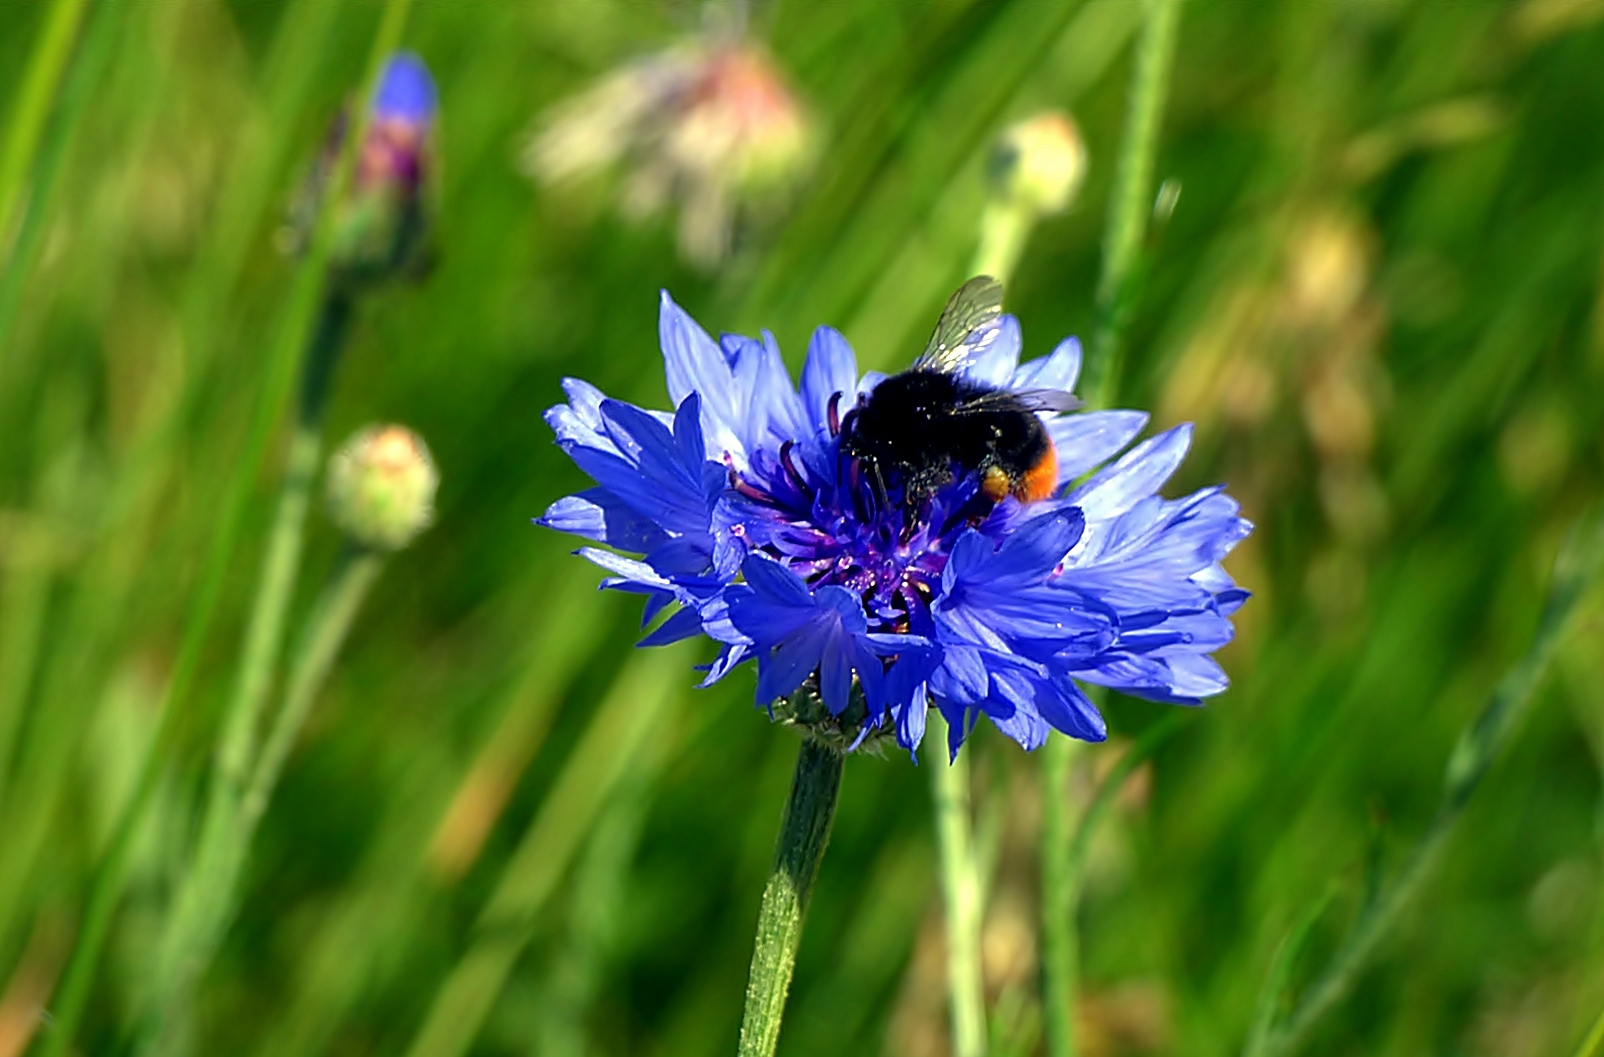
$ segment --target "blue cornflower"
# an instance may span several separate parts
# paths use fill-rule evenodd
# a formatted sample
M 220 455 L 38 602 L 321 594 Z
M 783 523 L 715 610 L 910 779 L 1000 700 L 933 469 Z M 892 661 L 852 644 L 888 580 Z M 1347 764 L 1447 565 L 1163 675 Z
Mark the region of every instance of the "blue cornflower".
M 750 659 L 757 662 L 757 704 L 772 709 L 804 699 L 819 707 L 786 711 L 852 743 L 883 734 L 912 751 L 923 737 L 927 707 L 943 711 L 954 754 L 980 714 L 1028 750 L 1043 744 L 1050 728 L 1084 740 L 1102 740 L 1107 728 L 1080 685 L 1094 683 L 1153 700 L 1192 705 L 1227 688 L 1227 678 L 1209 655 L 1233 636 L 1229 616 L 1246 598 L 1219 562 L 1252 528 L 1219 487 L 1171 500 L 1157 494 L 1189 448 L 1190 426 L 1182 425 L 1127 448 L 1147 424 L 1145 413 L 1121 410 L 1041 414 L 1056 453 L 1058 487 L 1040 503 L 988 499 L 977 473 L 960 474 L 915 503 L 901 502 L 896 483 L 870 485 L 859 461 L 842 453 L 843 415 L 884 378 L 858 375 L 854 354 L 838 331 L 821 326 L 812 337 L 799 388 L 793 385 L 772 336 L 712 338 L 664 293 L 659 330 L 674 413 L 638 409 L 573 378 L 563 382 L 569 401 L 546 413 L 560 445 L 597 485 L 553 504 L 537 522 L 606 545 L 579 551 L 611 574 L 602 586 L 644 594 L 647 623 L 670 611 L 641 643 L 656 646 L 703 633 L 720 645 L 703 686 Z M 1081 366 L 1079 343 L 1066 339 L 1046 358 L 1020 365 L 1020 331 L 1013 317 L 1003 316 L 963 370 L 979 383 L 1015 391 L 1072 390 Z

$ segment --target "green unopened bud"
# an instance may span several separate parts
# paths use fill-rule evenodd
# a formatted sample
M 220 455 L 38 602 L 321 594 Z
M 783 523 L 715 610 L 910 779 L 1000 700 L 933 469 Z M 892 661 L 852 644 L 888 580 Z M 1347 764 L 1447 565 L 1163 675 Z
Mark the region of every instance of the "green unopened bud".
M 1041 114 L 1012 125 L 1001 134 L 993 146 L 988 165 L 988 173 L 994 194 L 1008 205 L 1037 216 L 1061 212 L 1069 206 L 1083 184 L 1087 169 L 1087 152 L 1077 126 L 1067 114 L 1055 111 Z
M 330 459 L 326 494 L 332 519 L 355 543 L 377 550 L 392 551 L 402 549 L 431 522 L 438 475 L 427 447 L 418 435 L 400 425 L 371 426 L 358 433 Z

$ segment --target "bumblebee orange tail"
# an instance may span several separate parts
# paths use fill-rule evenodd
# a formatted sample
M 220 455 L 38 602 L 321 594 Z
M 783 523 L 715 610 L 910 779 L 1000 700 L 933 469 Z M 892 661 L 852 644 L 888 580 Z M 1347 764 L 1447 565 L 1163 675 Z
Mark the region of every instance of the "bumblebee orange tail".
M 1013 482 L 1010 490 L 1015 497 L 1026 503 L 1039 501 L 1050 497 L 1056 489 L 1058 470 L 1055 450 L 1049 441 L 1042 459 Z

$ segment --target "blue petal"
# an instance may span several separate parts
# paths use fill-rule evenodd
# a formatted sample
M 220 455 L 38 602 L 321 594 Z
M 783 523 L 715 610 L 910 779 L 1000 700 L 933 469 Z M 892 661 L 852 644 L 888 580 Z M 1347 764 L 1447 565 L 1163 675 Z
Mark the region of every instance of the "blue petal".
M 784 441 L 800 441 L 809 438 L 815 434 L 800 397 L 793 387 L 779 350 L 771 334 L 765 330 L 762 342 L 736 337 L 741 351 L 736 363 L 736 384 L 745 414 L 741 438 L 750 456 L 760 448 L 776 451 Z
M 638 513 L 606 489 L 597 487 L 558 500 L 535 522 L 541 526 L 582 536 L 621 550 L 645 552 L 665 542 L 668 537 L 654 522 Z
M 694 636 L 702 631 L 701 619 L 695 609 L 683 608 L 674 613 L 657 628 L 639 641 L 637 645 L 643 647 L 662 646 Z
M 1075 337 L 1063 339 L 1049 356 L 1028 362 L 1016 369 L 1008 386 L 1012 389 L 1047 389 L 1071 392 L 1078 378 L 1082 357 L 1081 345 Z
M 899 745 L 909 750 L 917 762 L 917 750 L 921 743 L 925 732 L 928 707 L 928 700 L 923 682 L 913 689 L 910 702 L 899 710 L 892 706 L 897 718 L 897 737 Z
M 995 726 L 1027 751 L 1033 751 L 1044 743 L 1050 728 L 1046 721 L 1036 712 L 1034 701 L 1036 694 L 1032 680 L 1018 671 L 995 671 L 993 675 L 994 692 L 984 711 Z
M 743 454 L 738 438 L 743 416 L 737 404 L 731 368 L 723 351 L 701 327 L 675 303 L 665 289 L 661 295 L 659 331 L 668 389 L 675 407 L 694 391 L 704 400 L 703 427 L 710 449 Z
M 1081 413 L 1060 416 L 1049 421 L 1046 428 L 1053 441 L 1058 464 L 1058 482 L 1061 486 L 1082 476 L 1119 452 L 1137 436 L 1147 424 L 1148 416 L 1143 412 L 1119 410 Z
M 820 694 L 830 715 L 840 715 L 849 704 L 852 679 L 852 656 L 842 634 L 837 630 L 825 633 L 819 673 Z
M 850 409 L 858 381 L 855 355 L 843 336 L 833 328 L 822 326 L 816 329 L 810 341 L 801 381 L 801 399 L 815 433 L 827 431 L 829 402 L 839 392 L 844 405 L 839 408 L 840 415 Z
M 706 461 L 706 452 L 700 417 L 701 400 L 698 394 L 692 393 L 683 400 L 677 409 L 671 434 L 678 444 L 681 464 L 686 467 L 698 467 Z
M 583 547 L 576 553 L 627 582 L 651 589 L 672 592 L 675 585 L 645 563 L 593 547 Z
M 743 565 L 743 570 L 747 583 L 759 598 L 772 605 L 794 607 L 811 611 L 816 603 L 805 582 L 793 572 L 777 562 L 765 556 L 753 555 Z
M 1092 702 L 1068 676 L 1063 676 L 1038 684 L 1036 707 L 1045 720 L 1061 733 L 1087 741 L 1104 741 L 1107 736 L 1106 723 Z
M 1183 424 L 1147 440 L 1110 466 L 1106 467 L 1070 495 L 1070 500 L 1084 509 L 1088 523 L 1094 523 L 1118 516 L 1158 489 L 1173 473 L 1180 464 L 1189 446 L 1192 428 L 1190 424 Z
M 639 469 L 622 458 L 592 449 L 576 448 L 569 453 L 579 467 L 630 507 L 670 532 L 706 532 L 710 523 L 710 515 L 700 497 L 671 481 L 655 480 L 644 476 Z
M 762 652 L 758 654 L 759 676 L 757 683 L 756 700 L 759 705 L 767 705 L 794 694 L 810 675 L 818 669 L 823 652 L 823 641 L 820 636 L 803 634 L 783 642 L 771 652 Z

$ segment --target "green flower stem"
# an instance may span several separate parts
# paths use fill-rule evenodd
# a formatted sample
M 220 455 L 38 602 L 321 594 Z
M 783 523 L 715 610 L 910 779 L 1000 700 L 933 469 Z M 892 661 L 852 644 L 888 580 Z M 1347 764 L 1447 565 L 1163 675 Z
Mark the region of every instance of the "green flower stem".
M 772 870 L 763 892 L 738 1048 L 739 1057 L 771 1057 L 775 1052 L 807 906 L 828 839 L 838 799 L 844 759 L 840 753 L 805 737 L 799 751 L 790 796 L 784 811 Z
M 1096 297 L 1100 321 L 1079 389 L 1090 410 L 1111 407 L 1117 393 L 1124 333 L 1134 292 L 1138 255 L 1146 229 L 1161 116 L 1165 103 L 1178 30 L 1180 0 L 1145 0 L 1144 21 L 1138 43 L 1129 106 L 1106 224 L 1102 267 Z M 1076 749 L 1069 738 L 1050 738 L 1044 748 L 1043 882 L 1044 1015 L 1048 1057 L 1074 1057 L 1077 1052 L 1074 1015 L 1078 986 L 1079 946 L 1075 920 L 1079 903 L 1080 866 L 1071 846 L 1071 816 L 1077 809 L 1069 800 L 1068 781 Z
M 1070 777 L 1080 744 L 1068 737 L 1050 737 L 1042 748 L 1044 792 L 1042 848 L 1043 1012 L 1045 1033 L 1050 1057 L 1070 1057 L 1077 1052 L 1075 1011 L 1078 982 L 1079 950 L 1076 920 L 1079 892 L 1079 871 L 1070 856 L 1072 817 L 1079 812 L 1070 801 Z
M 356 613 L 383 568 L 383 555 L 367 550 L 351 550 L 342 559 L 309 620 L 308 629 L 290 677 L 285 696 L 254 768 L 242 802 L 240 836 L 248 844 L 271 798 L 284 763 L 296 741 L 347 636 Z
M 1323 971 L 1311 985 L 1284 1024 L 1260 1033 L 1244 1051 L 1250 1057 L 1285 1057 L 1303 1046 L 1314 1027 L 1348 995 L 1377 947 L 1410 906 L 1437 865 L 1469 799 L 1511 737 L 1562 642 L 1580 598 L 1604 562 L 1604 520 L 1600 518 L 1585 541 L 1577 537 L 1560 557 L 1540 625 L 1527 652 L 1502 678 L 1476 721 L 1462 733 L 1449 760 L 1442 797 L 1435 817 L 1397 876 L 1370 901 Z
M 972 837 L 969 754 L 964 752 L 949 758 L 947 725 L 938 710 L 930 711 L 925 741 L 931 777 L 942 885 L 946 914 L 947 960 L 954 1057 L 984 1057 L 987 1037 L 981 956 L 983 901 L 982 887 Z
M 1124 333 L 1132 306 L 1139 253 L 1144 238 L 1153 195 L 1153 172 L 1158 138 L 1178 32 L 1181 0 L 1145 0 L 1144 24 L 1137 45 L 1136 60 L 1124 134 L 1116 166 L 1112 196 L 1106 221 L 1102 267 L 1096 294 L 1099 321 L 1081 388 L 1083 396 L 1092 407 L 1107 407 L 1117 391 Z
M 305 523 L 322 445 L 322 412 L 330 378 L 349 327 L 353 307 L 349 295 L 333 290 L 326 297 L 303 361 L 301 402 L 289 448 L 277 508 L 248 625 L 236 687 L 225 718 L 217 755 L 212 796 L 213 809 L 223 797 L 238 801 L 255 753 L 261 713 L 269 693 L 282 644 L 286 614 L 299 568 Z
M 969 275 L 990 275 L 1007 285 L 1037 219 L 1031 211 L 1012 204 L 997 201 L 993 198 L 989 200 L 983 213 L 980 226 L 980 240 L 969 270 Z

